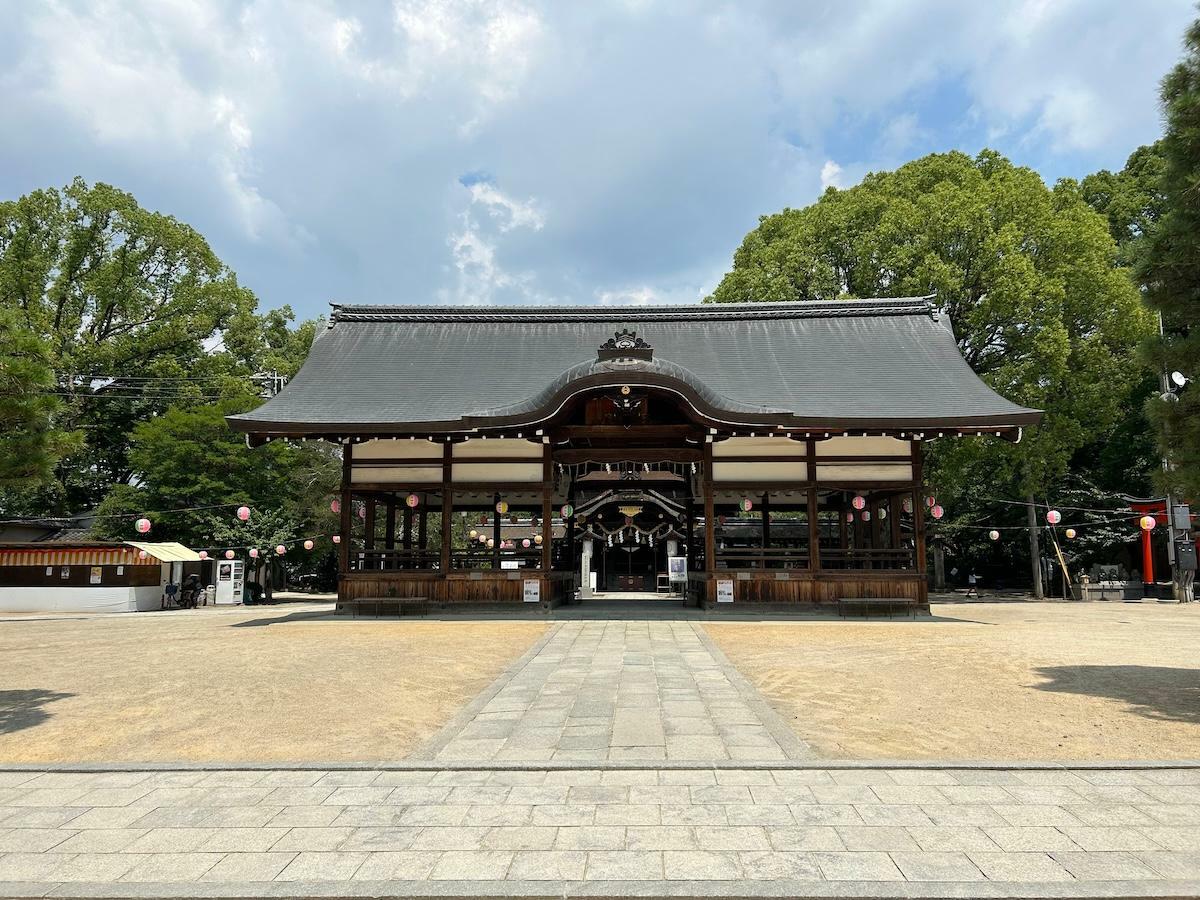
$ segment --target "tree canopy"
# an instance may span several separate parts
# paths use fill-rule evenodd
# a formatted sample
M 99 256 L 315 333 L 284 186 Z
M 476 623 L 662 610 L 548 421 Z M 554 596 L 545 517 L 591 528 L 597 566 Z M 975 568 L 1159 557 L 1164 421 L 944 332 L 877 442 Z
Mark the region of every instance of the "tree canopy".
M 1200 176 L 1200 20 L 1186 32 L 1184 58 L 1163 80 L 1161 97 L 1166 124 L 1165 134 L 1159 145 L 1164 162 L 1161 175 L 1162 213 L 1140 251 L 1137 270 L 1148 302 L 1162 317 L 1163 337 L 1148 343 L 1148 356 L 1154 367 L 1200 381 L 1200 195 L 1196 192 Z M 1152 398 L 1148 407 L 1158 428 L 1159 443 L 1171 467 L 1161 477 L 1167 487 L 1194 501 L 1200 499 L 1200 390 L 1195 383 L 1178 392 L 1176 403 Z
M 38 190 L 12 201 L 0 202 L 0 310 L 40 342 L 63 398 L 55 426 L 84 435 L 82 444 L 57 466 L 58 492 L 37 494 L 34 504 L 72 510 L 98 502 L 111 485 L 129 480 L 128 437 L 138 421 L 165 410 L 177 399 L 214 399 L 230 369 L 230 357 L 209 352 L 224 328 L 253 314 L 255 300 L 194 229 L 170 216 L 142 209 L 131 195 L 104 184 L 89 185 L 78 178 L 63 190 Z
M 990 386 L 1016 402 L 1046 410 L 1045 422 L 1017 446 L 973 445 L 953 455 L 961 472 L 967 457 L 983 455 L 996 476 L 1018 483 L 1023 490 L 1041 491 L 1066 472 L 1070 458 L 1093 438 L 1119 423 L 1124 405 L 1144 373 L 1134 360 L 1135 348 L 1153 326 L 1127 273 L 1118 264 L 1117 249 L 1106 221 L 1086 203 L 1079 186 L 1067 181 L 1050 190 L 1033 170 L 1016 166 L 995 152 L 985 151 L 973 158 L 958 152 L 926 156 L 892 171 L 869 174 L 860 185 L 844 190 L 830 189 L 813 205 L 764 217 L 735 253 L 733 266 L 709 299 L 716 302 L 797 301 L 854 297 L 933 295 L 949 317 L 965 359 Z M 934 473 L 949 480 L 949 466 Z

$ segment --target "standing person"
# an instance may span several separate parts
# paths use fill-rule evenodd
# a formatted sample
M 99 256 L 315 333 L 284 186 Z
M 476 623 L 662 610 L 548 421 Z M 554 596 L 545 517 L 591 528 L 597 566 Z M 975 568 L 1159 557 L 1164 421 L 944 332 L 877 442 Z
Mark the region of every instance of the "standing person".
M 966 594 L 967 598 L 973 596 L 977 598 L 979 597 L 977 589 L 977 576 L 973 568 L 967 577 L 968 589 Z
M 164 594 L 161 605 L 161 609 L 167 609 L 175 603 L 177 594 L 179 589 L 179 585 L 172 581 L 168 581 L 164 588 Z

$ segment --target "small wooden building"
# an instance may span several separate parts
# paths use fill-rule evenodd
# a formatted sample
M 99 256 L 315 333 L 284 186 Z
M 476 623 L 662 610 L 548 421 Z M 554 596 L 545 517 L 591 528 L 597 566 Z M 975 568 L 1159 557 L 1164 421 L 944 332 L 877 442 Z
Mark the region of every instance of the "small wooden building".
M 0 612 L 126 612 L 159 609 L 165 584 L 170 577 L 177 581 L 184 563 L 200 563 L 199 554 L 182 545 L 172 542 L 115 542 L 71 541 L 67 542 L 13 542 L 0 544 Z
M 934 438 L 969 435 L 1015 439 L 1042 414 L 1002 399 L 974 374 L 960 355 L 947 322 L 927 297 L 810 303 L 642 307 L 466 308 L 337 305 L 302 369 L 280 394 L 250 413 L 228 419 L 253 444 L 279 439 L 321 439 L 342 446 L 340 598 L 423 597 L 437 604 L 558 603 L 582 593 L 652 590 L 671 557 L 686 558 L 686 594 L 698 603 L 825 604 L 843 597 L 905 597 L 927 602 L 922 447 Z

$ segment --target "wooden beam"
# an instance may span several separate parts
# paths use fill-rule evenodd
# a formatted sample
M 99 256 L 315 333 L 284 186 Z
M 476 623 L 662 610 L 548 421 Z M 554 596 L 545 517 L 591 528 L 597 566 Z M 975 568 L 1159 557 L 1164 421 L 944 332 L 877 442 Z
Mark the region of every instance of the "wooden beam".
M 440 567 L 443 573 L 450 572 L 451 560 L 453 497 L 450 482 L 451 478 L 452 446 L 449 442 L 443 445 L 441 501 L 441 533 Z
M 351 531 L 352 522 L 351 511 L 350 473 L 352 462 L 352 446 L 345 443 L 342 447 L 343 459 L 343 468 L 340 499 L 339 524 L 340 535 L 339 554 L 339 573 L 344 576 L 349 572 L 349 555 L 352 536 Z
M 553 463 L 549 444 L 544 445 L 543 460 L 542 511 L 541 519 L 542 537 L 542 570 L 547 573 L 551 572 L 552 564 L 552 552 L 553 532 L 552 521 L 553 479 Z
M 925 536 L 925 506 L 923 494 L 923 469 L 922 446 L 920 441 L 911 441 L 914 482 L 912 486 L 916 567 L 917 571 L 924 577 L 927 573 L 927 566 Z
M 583 448 L 568 448 L 553 451 L 553 458 L 556 463 L 577 464 L 590 461 L 601 462 L 699 462 L 704 454 L 697 448 L 626 448 L 614 447 L 589 449 Z
M 814 571 L 819 571 L 821 567 L 820 554 L 820 528 L 817 489 L 815 483 L 810 483 L 807 488 L 808 529 L 809 539 L 809 570 Z M 809 439 L 806 443 L 809 478 L 813 477 L 815 462 L 815 442 Z
M 705 570 L 710 574 L 715 572 L 716 565 L 715 520 L 715 510 L 712 477 L 712 444 L 707 442 L 704 446 L 703 470 L 702 475 L 705 528 Z

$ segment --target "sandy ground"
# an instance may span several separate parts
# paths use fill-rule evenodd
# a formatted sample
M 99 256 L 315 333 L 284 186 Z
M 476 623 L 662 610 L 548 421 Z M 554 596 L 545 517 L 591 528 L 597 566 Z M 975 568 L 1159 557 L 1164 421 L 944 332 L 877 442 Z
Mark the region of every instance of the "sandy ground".
M 0 761 L 211 761 L 394 760 L 409 754 L 537 640 L 547 628 L 540 622 L 337 619 L 317 617 L 330 606 L 303 609 L 291 606 L 78 617 L 11 616 L 0 621 Z
M 1200 759 L 1200 603 L 1183 606 L 1148 604 L 975 603 L 934 605 L 934 619 L 904 620 L 708 623 L 704 626 L 729 658 L 821 756 L 860 758 L 1050 759 Z

